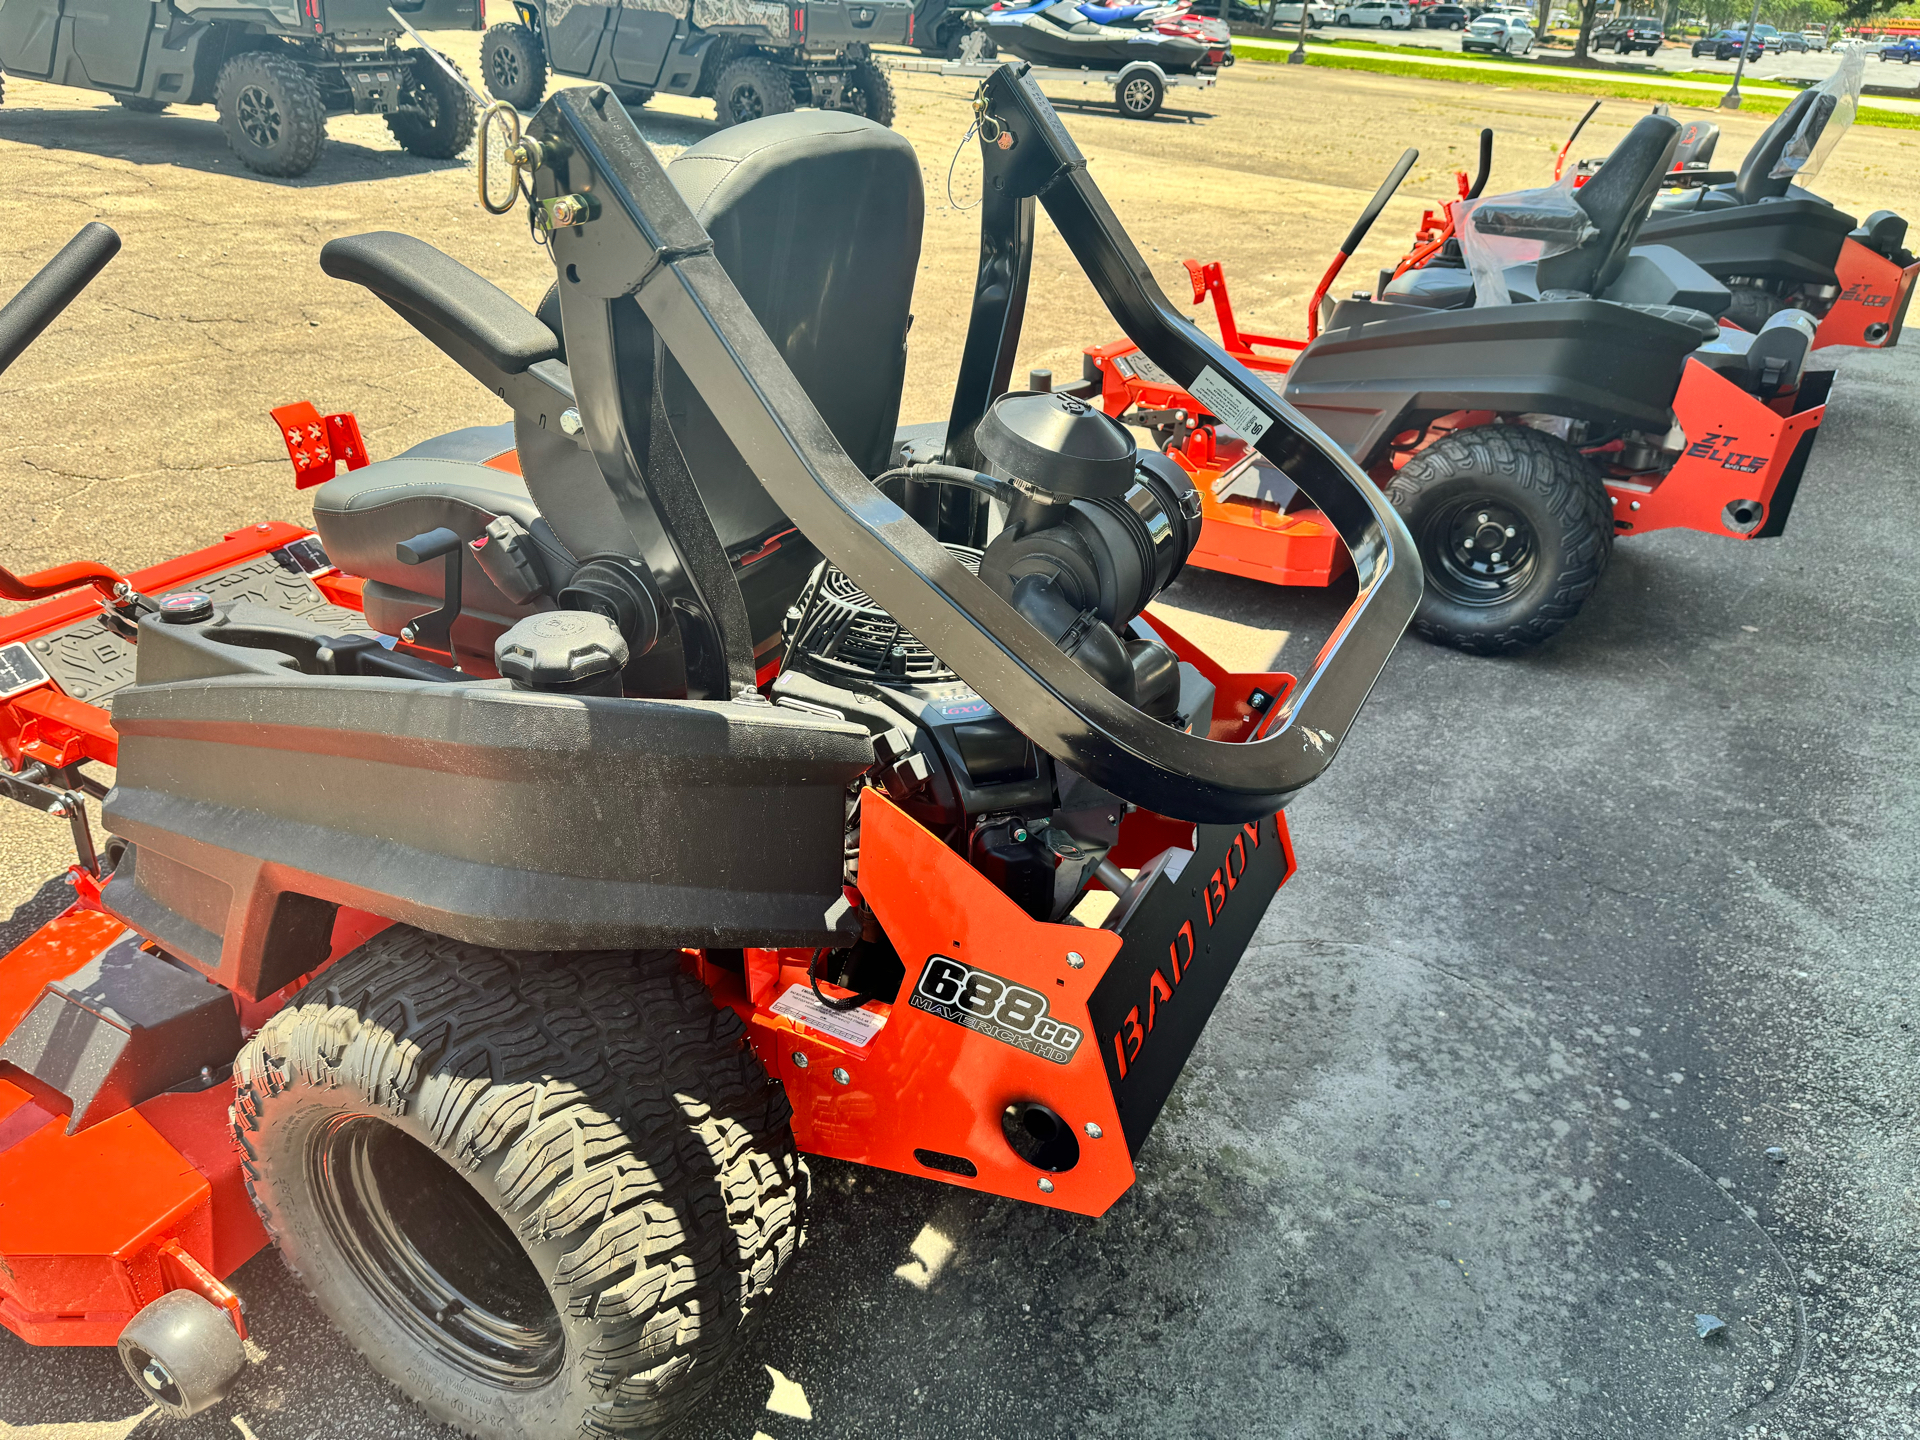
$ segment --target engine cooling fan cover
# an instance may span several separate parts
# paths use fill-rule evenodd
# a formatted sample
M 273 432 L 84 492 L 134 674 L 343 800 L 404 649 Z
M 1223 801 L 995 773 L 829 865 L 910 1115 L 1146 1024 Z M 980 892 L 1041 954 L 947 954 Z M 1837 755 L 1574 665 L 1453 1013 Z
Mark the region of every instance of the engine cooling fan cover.
M 957 680 L 956 674 L 928 647 L 898 623 L 841 570 L 825 562 L 799 603 L 788 612 L 787 633 L 791 664 L 801 665 L 825 677 L 867 680 L 888 684 L 925 685 Z M 978 572 L 982 551 L 950 543 L 945 548 L 972 572 Z

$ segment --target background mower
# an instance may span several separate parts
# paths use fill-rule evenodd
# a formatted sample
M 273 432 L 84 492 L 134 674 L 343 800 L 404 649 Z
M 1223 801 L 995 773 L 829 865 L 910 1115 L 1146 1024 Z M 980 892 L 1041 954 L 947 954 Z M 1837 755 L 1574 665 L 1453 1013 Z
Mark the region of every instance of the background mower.
M 1482 180 L 1462 187 L 1469 212 L 1490 238 L 1532 242 L 1535 259 L 1482 268 L 1499 304 L 1476 305 L 1476 278 L 1462 262 L 1383 273 L 1376 292 L 1333 303 L 1326 292 L 1416 158 L 1409 150 L 1363 212 L 1310 303 L 1308 342 L 1245 333 L 1236 323 L 1220 268 L 1189 262 L 1196 304 L 1211 294 L 1226 347 L 1252 368 L 1285 378 L 1285 394 L 1382 485 L 1415 534 L 1428 580 L 1416 627 L 1428 639 L 1478 653 L 1514 652 L 1547 639 L 1572 619 L 1601 576 L 1616 535 L 1680 526 L 1748 540 L 1782 533 L 1823 413 L 1829 375 L 1802 371 L 1815 323 L 1802 312 L 1785 311 L 1755 336 L 1716 323 L 1728 290 L 1674 251 L 1635 245 L 1636 234 L 1672 161 L 1682 127 L 1668 116 L 1647 116 L 1581 189 L 1479 199 L 1491 137 L 1484 135 Z M 1347 564 L 1338 541 L 1284 468 L 1271 468 L 1250 446 L 1264 423 L 1227 391 L 1175 383 L 1128 341 L 1088 349 L 1080 393 L 1098 397 L 1107 412 L 1147 427 L 1197 481 L 1207 518 L 1193 564 L 1283 584 L 1328 584 Z
M 1369 479 L 1162 297 L 1037 87 L 1005 66 L 979 97 L 987 185 L 978 287 L 949 421 L 896 432 L 922 212 L 919 163 L 904 139 L 849 114 L 790 114 L 722 132 L 661 167 L 608 90 L 562 90 L 513 143 L 510 175 L 557 267 L 549 323 L 423 242 L 385 232 L 330 241 L 322 268 L 372 291 L 510 405 L 512 425 L 464 431 L 370 464 L 352 418 L 292 405 L 275 413 L 318 528 L 265 524 L 128 578 L 90 561 L 0 580 L 0 595 L 41 603 L 4 622 L 0 788 L 72 826 L 74 904 L 0 963 L 0 1322 L 36 1344 L 117 1344 L 140 1389 L 175 1415 L 212 1405 L 239 1371 L 245 1314 L 224 1278 L 271 1239 L 369 1360 L 442 1421 L 482 1435 L 654 1432 L 683 1412 L 745 1344 L 806 1224 L 807 1151 L 1094 1216 L 1128 1189 L 1141 1146 L 1293 856 L 1281 808 L 1329 765 L 1419 598 L 1409 534 Z M 1029 278 L 1036 202 L 1045 204 L 1119 324 L 1174 378 L 1227 385 L 1264 417 L 1259 450 L 1312 496 L 1353 553 L 1360 586 L 1346 621 L 1306 676 L 1228 674 L 1146 609 L 1194 548 L 1200 506 L 1184 470 L 1072 397 L 1007 391 Z M 18 354 L 112 255 L 118 239 L 93 224 L 0 313 L 0 363 Z M 107 843 L 95 847 L 84 796 L 102 798 Z
M 1795 97 L 1755 143 L 1734 173 L 1710 169 L 1719 129 L 1703 122 L 1689 164 L 1678 168 L 1669 183 L 1684 187 L 1659 199 L 1642 231 L 1642 243 L 1672 246 L 1730 288 L 1730 304 L 1723 313 L 1735 324 L 1754 331 L 1784 309 L 1800 309 L 1818 318 L 1815 347 L 1838 345 L 1883 348 L 1896 344 L 1921 266 L 1905 247 L 1908 222 L 1893 211 L 1879 210 L 1860 222 L 1806 189 L 1853 121 L 1858 104 L 1865 52 L 1855 47 L 1829 80 Z

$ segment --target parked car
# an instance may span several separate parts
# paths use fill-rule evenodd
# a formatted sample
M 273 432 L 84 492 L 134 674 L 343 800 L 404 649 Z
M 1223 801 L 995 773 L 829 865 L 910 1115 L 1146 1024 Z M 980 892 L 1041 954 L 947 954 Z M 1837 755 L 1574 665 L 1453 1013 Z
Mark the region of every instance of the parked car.
M 1302 17 L 1302 4 L 1295 0 L 1295 3 L 1277 3 L 1272 6 L 1271 18 L 1266 23 L 1271 27 L 1298 26 Z M 1307 5 L 1309 29 L 1317 29 L 1335 22 L 1336 10 L 1333 5 L 1314 0 Z
M 1803 31 L 1801 36 L 1809 52 L 1816 53 L 1824 52 L 1827 48 L 1827 38 L 1824 33 L 1816 30 Z
M 1519 15 L 1500 15 L 1488 14 L 1475 20 L 1462 37 L 1461 48 L 1464 53 L 1484 51 L 1512 55 L 1524 55 L 1530 53 L 1536 36 L 1528 19 Z
M 1781 32 L 1775 27 L 1762 23 L 1758 23 L 1752 26 L 1752 33 L 1761 40 L 1765 49 L 1771 49 L 1778 48 L 1778 43 Z M 1744 30 L 1749 27 L 1737 27 Z
M 1696 59 L 1708 54 L 1722 61 L 1733 59 L 1745 49 L 1748 60 L 1758 60 L 1765 52 L 1764 42 L 1757 36 L 1750 36 L 1741 31 L 1729 29 L 1712 36 L 1704 36 L 1694 41 L 1691 47 L 1691 56 Z
M 1810 47 L 1804 36 L 1796 32 L 1781 32 L 1769 41 L 1768 47 L 1778 53 L 1807 53 Z
M 1630 54 L 1638 50 L 1644 50 L 1651 56 L 1657 53 L 1663 41 L 1663 33 L 1659 19 L 1642 16 L 1628 16 L 1610 20 L 1596 30 L 1592 38 L 1592 47 L 1597 50 L 1611 49 L 1618 54 Z
M 1336 23 L 1343 25 L 1389 29 L 1410 29 L 1413 22 L 1412 12 L 1405 0 L 1350 0 L 1337 6 Z
M 1914 38 L 1908 38 L 1881 46 L 1878 52 L 1879 58 L 1883 62 L 1897 60 L 1903 63 L 1915 63 L 1921 56 L 1921 47 Z
M 1432 30 L 1463 31 L 1472 20 L 1466 6 L 1450 3 L 1443 3 L 1430 6 L 1419 14 L 1423 27 Z

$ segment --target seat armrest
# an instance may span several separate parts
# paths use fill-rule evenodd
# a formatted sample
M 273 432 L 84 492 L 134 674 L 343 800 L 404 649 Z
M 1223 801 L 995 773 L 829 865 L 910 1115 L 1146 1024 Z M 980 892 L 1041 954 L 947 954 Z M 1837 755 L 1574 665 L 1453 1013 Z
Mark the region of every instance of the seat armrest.
M 506 293 L 446 254 L 418 239 L 391 231 L 336 238 L 322 247 L 321 266 L 328 275 L 366 287 L 467 369 L 476 357 L 505 376 L 518 376 L 537 363 L 560 355 L 560 343 L 553 331 Z

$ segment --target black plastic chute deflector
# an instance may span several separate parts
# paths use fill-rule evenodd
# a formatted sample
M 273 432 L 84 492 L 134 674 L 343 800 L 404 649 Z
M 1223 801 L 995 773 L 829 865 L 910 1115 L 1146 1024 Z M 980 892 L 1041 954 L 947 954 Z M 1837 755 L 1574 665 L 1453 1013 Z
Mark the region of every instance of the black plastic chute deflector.
M 979 381 L 991 385 L 1018 341 L 1019 319 L 1004 303 L 1024 294 L 1028 257 L 1018 232 L 1022 209 L 1039 196 L 1125 333 L 1179 383 L 1190 386 L 1208 367 L 1271 423 L 1258 445 L 1329 516 L 1355 558 L 1358 596 L 1262 741 L 1228 744 L 1174 730 L 1114 696 L 955 560 L 930 533 L 879 491 L 845 453 L 715 257 L 710 241 L 622 108 L 602 88 L 563 90 L 546 102 L 529 127 L 544 153 L 533 183 L 536 202 L 570 194 L 592 195 L 595 218 L 548 237 L 560 282 L 573 383 L 587 437 L 616 495 L 649 481 L 638 474 L 646 421 L 623 395 L 617 348 L 573 344 L 575 335 L 614 334 L 614 308 L 632 298 L 721 422 L 729 439 L 803 534 L 1025 734 L 1067 764 L 1126 799 L 1163 814 L 1198 821 L 1242 821 L 1272 811 L 1325 770 L 1419 601 L 1421 579 L 1411 539 L 1379 491 L 1336 446 L 1173 309 L 1087 174 L 1079 152 L 1032 81 L 1004 65 L 985 86 L 990 110 L 1014 144 L 989 149 L 989 186 L 1014 187 L 1021 203 L 996 208 L 1017 226 L 1014 240 L 984 236 L 1003 263 L 997 296 L 976 295 L 967 360 L 977 360 L 984 322 L 996 354 Z

